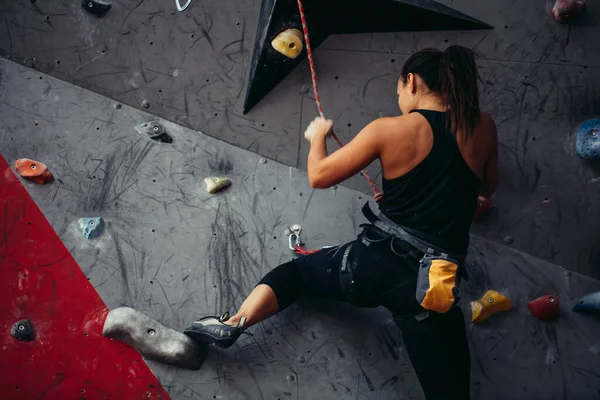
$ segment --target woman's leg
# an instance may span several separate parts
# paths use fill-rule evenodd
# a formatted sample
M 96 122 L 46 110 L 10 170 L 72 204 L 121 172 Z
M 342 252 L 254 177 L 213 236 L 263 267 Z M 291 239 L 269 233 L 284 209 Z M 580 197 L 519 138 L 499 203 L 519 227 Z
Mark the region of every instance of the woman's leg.
M 289 306 L 304 294 L 310 293 L 336 300 L 344 300 L 339 279 L 339 267 L 341 259 L 341 253 L 340 248 L 324 249 L 312 255 L 305 256 L 280 265 L 269 272 L 258 284 L 243 303 L 238 311 L 232 316 L 225 315 L 221 318 L 211 317 L 202 318 L 185 329 L 184 333 L 202 343 L 213 343 L 221 347 L 228 347 L 232 345 L 244 330 L 283 310 Z
M 459 307 L 455 307 L 445 314 L 430 313 L 429 317 L 423 320 L 419 320 L 410 315 L 393 317 L 401 330 L 403 335 L 404 344 L 427 400 L 470 400 L 470 355 L 463 315 Z
M 262 321 L 275 314 L 279 311 L 279 304 L 274 291 L 268 284 L 258 284 L 243 303 L 235 315 L 231 316 L 228 320 L 224 322 L 226 325 L 236 326 L 238 325 L 242 317 L 245 317 L 244 330 Z

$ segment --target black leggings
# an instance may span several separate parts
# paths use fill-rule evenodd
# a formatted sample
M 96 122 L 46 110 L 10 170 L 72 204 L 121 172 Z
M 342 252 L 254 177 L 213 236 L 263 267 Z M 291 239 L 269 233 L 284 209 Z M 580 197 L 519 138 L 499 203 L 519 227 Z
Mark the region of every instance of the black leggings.
M 272 287 L 277 298 L 280 312 L 304 294 L 313 294 L 335 300 L 349 302 L 359 307 L 373 307 L 384 306 L 392 312 L 395 322 L 402 332 L 405 346 L 423 390 L 428 400 L 468 400 L 470 383 L 470 356 L 463 315 L 459 307 L 454 307 L 445 314 L 430 312 L 426 319 L 416 318 L 425 312 L 415 299 L 416 284 L 419 260 L 424 255 L 407 243 L 384 233 L 370 225 L 365 228 L 356 241 L 298 258 L 274 268 L 259 283 Z

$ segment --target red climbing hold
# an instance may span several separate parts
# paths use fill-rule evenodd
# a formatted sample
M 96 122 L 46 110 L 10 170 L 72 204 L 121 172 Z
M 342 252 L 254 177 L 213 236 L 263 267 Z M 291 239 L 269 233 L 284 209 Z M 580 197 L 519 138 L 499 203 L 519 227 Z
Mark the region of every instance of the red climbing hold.
M 558 21 L 562 23 L 570 21 L 580 16 L 585 8 L 585 0 L 556 0 L 556 1 L 551 11 L 553 17 Z
M 528 307 L 533 316 L 538 319 L 544 321 L 550 320 L 558 317 L 559 311 L 559 304 L 558 297 L 555 295 L 552 294 L 548 295 L 542 296 L 532 301 L 528 302 Z
M 49 172 L 48 168 L 45 164 L 26 158 L 16 160 L 15 167 L 20 176 L 27 179 L 32 180 L 39 184 L 43 184 L 54 180 L 53 175 Z
M 476 211 L 475 209 L 474 221 L 477 221 L 481 219 L 493 206 L 491 199 L 480 196 L 478 198 Z

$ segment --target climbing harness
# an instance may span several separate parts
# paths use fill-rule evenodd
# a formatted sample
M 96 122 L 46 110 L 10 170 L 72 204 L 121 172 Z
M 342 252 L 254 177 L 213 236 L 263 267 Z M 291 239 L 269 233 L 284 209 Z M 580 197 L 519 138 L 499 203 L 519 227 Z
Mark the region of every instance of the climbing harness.
M 319 96 L 316 78 L 316 71 L 313 58 L 309 37 L 307 23 L 302 2 L 302 0 L 297 0 L 301 20 L 305 42 L 307 54 L 312 81 L 313 90 L 318 110 L 321 117 L 325 118 L 323 108 Z M 376 199 L 380 199 L 381 195 L 374 182 L 363 169 L 361 173 L 370 186 Z M 345 146 L 339 138 L 332 130 L 331 135 L 341 147 Z
M 179 0 L 175 0 L 175 3 L 178 11 L 181 12 L 183 11 L 191 4 L 192 0 L 187 0 L 187 1 L 183 6 L 181 5 Z

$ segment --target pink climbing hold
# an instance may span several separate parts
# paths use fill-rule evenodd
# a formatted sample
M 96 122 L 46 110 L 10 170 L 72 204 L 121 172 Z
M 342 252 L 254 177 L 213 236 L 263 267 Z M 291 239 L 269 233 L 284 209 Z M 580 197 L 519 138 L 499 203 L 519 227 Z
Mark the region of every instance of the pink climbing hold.
M 559 313 L 559 304 L 558 297 L 552 294 L 548 295 L 542 296 L 532 301 L 528 302 L 528 307 L 533 316 L 538 319 L 544 321 L 551 320 L 557 317 Z
M 571 21 L 579 17 L 582 13 L 585 8 L 585 0 L 557 0 L 556 1 L 551 11 L 552 16 L 561 23 Z

